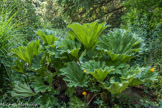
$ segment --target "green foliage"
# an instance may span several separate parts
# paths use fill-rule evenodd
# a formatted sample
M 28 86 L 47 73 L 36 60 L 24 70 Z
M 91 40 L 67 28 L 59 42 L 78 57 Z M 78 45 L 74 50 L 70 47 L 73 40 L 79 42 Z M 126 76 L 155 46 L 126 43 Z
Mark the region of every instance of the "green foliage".
M 87 24 L 83 24 L 83 25 L 76 23 L 69 25 L 68 24 L 68 28 L 72 29 L 71 33 L 70 31 L 69 34 L 75 38 L 83 44 L 86 49 L 87 49 L 91 48 L 95 46 L 98 38 L 100 34 L 101 34 L 103 30 L 107 28 L 107 26 L 105 26 L 105 23 L 97 24 L 97 21 L 95 21 L 95 22 Z
M 149 83 L 151 81 L 156 81 L 157 79 L 157 77 L 158 73 L 156 71 L 152 72 L 149 70 L 152 68 L 149 67 L 145 67 L 147 68 L 142 68 L 140 72 L 138 73 L 130 84 L 129 86 L 136 86 L 145 82 L 145 83 Z
M 113 29 L 115 30 L 111 31 L 106 35 L 101 37 L 98 43 L 97 48 L 99 50 L 103 51 L 109 55 L 111 60 L 114 62 L 127 62 L 133 58 L 134 58 L 138 51 L 139 52 L 142 48 L 141 43 L 143 40 L 135 34 L 134 34 L 122 29 Z
M 60 57 L 64 55 L 65 57 L 65 53 L 66 54 L 70 55 L 76 59 L 78 59 L 80 55 L 79 56 L 79 51 L 81 48 L 81 43 L 75 41 L 71 39 L 61 39 L 61 40 L 56 42 L 56 44 L 58 48 L 58 53 L 59 51 L 58 57 L 60 54 Z
M 123 13 L 124 9 L 125 11 L 123 4 L 122 5 L 122 0 L 92 0 L 94 1 L 88 0 L 56 0 L 57 7 L 58 11 L 61 15 L 65 22 L 69 24 L 69 23 L 76 22 L 85 23 L 94 21 L 98 19 L 103 22 L 104 21 L 108 22 L 110 24 L 114 27 L 119 27 L 120 23 L 120 18 Z
M 76 86 L 81 87 L 86 87 L 87 85 L 87 77 L 83 72 L 78 65 L 79 64 L 77 64 L 75 62 L 69 63 L 67 66 L 67 67 L 61 69 L 60 71 L 63 72 L 60 74 L 66 76 L 62 79 L 68 82 L 68 86 L 71 87 L 78 87 Z
M 161 0 L 151 1 L 153 0 L 138 0 L 134 1 L 130 0 L 128 0 L 124 2 L 124 6 L 126 7 L 127 11 L 122 17 L 122 28 L 125 28 L 130 29 L 128 30 L 137 34 L 144 39 L 145 47 L 144 46 L 145 52 L 142 57 L 141 56 L 137 58 L 136 57 L 137 63 L 141 64 L 148 65 L 148 62 L 151 66 L 153 63 L 157 63 L 161 58 L 161 50 L 160 50 L 162 45 L 161 44 L 160 38 L 161 28 L 161 17 L 162 15 L 160 11 L 161 11 L 161 7 L 160 4 L 162 3 Z
M 104 87 L 102 87 L 106 89 L 113 94 L 118 94 L 122 92 L 128 87 L 129 83 L 129 81 L 122 81 L 120 82 L 112 81 L 110 86 L 108 88 L 107 84 L 103 84 Z
M 14 62 L 15 66 L 13 66 L 13 70 L 14 68 L 17 72 L 24 73 L 25 62 L 22 60 L 17 60 L 16 62 L 15 60 L 15 64 Z
M 14 20 L 17 14 L 17 12 L 12 12 L 14 11 L 7 9 L 9 8 L 5 9 L 4 7 L 0 7 L 0 74 L 1 72 L 0 79 L 0 83 L 1 81 L 0 88 L 0 93 L 4 94 L 9 89 L 10 84 L 8 79 L 9 79 L 11 72 L 12 72 L 10 67 L 9 66 L 10 63 L 12 63 L 12 59 L 8 56 L 8 52 L 11 48 L 15 47 L 18 42 L 18 41 L 20 38 L 20 32 L 19 34 L 20 27 L 20 23 L 15 21 Z
M 47 62 L 51 62 L 49 58 L 48 48 L 55 43 L 53 42 L 49 43 L 49 41 L 47 40 L 48 42 L 47 44 L 41 44 L 39 39 L 29 43 L 27 46 L 21 46 L 17 48 L 11 50 L 12 56 L 15 57 L 16 57 L 15 64 L 16 65 L 12 67 L 18 72 L 22 72 L 21 73 L 26 76 L 26 81 L 31 85 L 25 85 L 21 84 L 22 80 L 18 81 L 21 85 L 14 83 L 14 87 L 12 91 L 11 92 L 12 97 L 16 98 L 18 97 L 23 99 L 27 97 L 31 97 L 35 100 L 32 100 L 42 105 L 44 105 L 47 107 L 52 106 L 54 105 L 50 103 L 58 100 L 54 97 L 53 96 L 49 97 L 48 95 L 53 92 L 52 96 L 53 94 L 54 96 L 55 90 L 52 86 L 53 82 L 53 77 L 54 77 L 58 74 L 54 73 L 51 73 L 51 72 L 48 68 Z M 41 38 L 43 42 L 43 39 L 47 39 L 49 38 L 47 37 L 52 35 L 50 35 L 44 35 L 45 38 Z M 49 94 L 47 95 L 46 93 L 48 92 Z M 56 104 L 55 104 L 56 106 L 58 105 Z
M 53 28 L 57 28 L 61 29 L 65 28 L 66 24 L 60 14 L 58 8 L 58 4 L 57 6 L 56 1 L 52 0 L 34 0 L 35 8 L 36 9 L 38 14 L 41 18 L 41 23 L 43 28 L 51 28 L 49 29 Z
M 21 31 L 20 31 L 23 35 L 25 39 L 30 40 L 34 39 L 36 35 L 34 35 L 34 30 L 40 27 L 41 27 L 40 19 L 36 13 L 36 10 L 33 3 L 33 0 L 24 0 L 26 1 L 22 0 L 0 0 L 0 3 L 1 1 L 0 7 L 2 7 L 6 10 L 12 11 L 11 15 L 12 15 L 16 12 L 17 13 L 14 20 L 15 22 L 19 22 L 19 23 L 24 26 L 21 26 Z M 0 12 L 1 10 L 3 8 L 0 8 Z
M 85 107 L 83 108 L 88 108 L 87 104 L 83 102 L 78 98 L 76 97 L 72 97 L 71 99 L 70 97 L 69 108 L 80 108 Z
M 31 89 L 29 85 L 21 83 L 17 84 L 15 84 L 12 92 L 11 93 L 12 97 L 21 98 L 29 97 L 32 96 L 36 95 Z
M 13 40 L 17 38 L 14 38 L 19 35 L 18 30 L 19 30 L 18 26 L 19 24 L 15 22 L 13 22 L 14 20 L 14 16 L 15 18 L 16 14 L 15 12 L 12 16 L 11 13 L 12 11 L 5 10 L 3 9 L 0 13 L 0 57 L 6 55 L 7 52 L 12 45 L 14 45 L 15 41 Z
M 125 7 L 127 8 L 127 12 L 125 16 L 124 14 L 123 20 L 124 18 L 126 22 L 129 23 L 135 24 L 135 22 L 136 18 L 137 18 L 141 19 L 142 17 L 140 16 L 145 15 L 147 15 L 145 16 L 149 19 L 148 23 L 150 27 L 155 27 L 158 23 L 162 23 L 160 21 L 161 13 L 157 13 L 157 11 L 161 10 L 160 6 L 161 2 L 161 0 L 151 1 L 153 0 L 138 0 L 134 1 L 128 0 L 124 2 Z M 156 14 L 156 18 L 155 16 Z
M 88 74 L 91 74 L 95 79 L 96 77 L 96 80 L 100 82 L 104 81 L 104 80 L 111 71 L 113 71 L 113 67 L 110 67 L 104 65 L 106 64 L 104 62 L 102 63 L 101 64 L 99 60 L 98 62 L 92 61 L 88 61 L 90 62 L 86 62 L 82 65 L 82 69 L 86 70 Z
M 24 97 L 28 97 L 31 101 L 40 104 L 41 107 L 60 107 L 64 105 L 64 107 L 74 107 L 78 108 L 83 107 L 89 107 L 92 101 L 96 100 L 96 96 L 97 97 L 102 99 L 103 103 L 98 103 L 99 107 L 106 106 L 106 102 L 110 101 L 112 100 L 108 100 L 108 96 L 118 98 L 119 94 L 124 93 L 125 90 L 130 87 L 148 83 L 156 80 L 157 73 L 150 67 L 142 67 L 129 61 L 137 56 L 142 50 L 142 44 L 143 40 L 133 33 L 126 30 L 120 29 L 115 29 L 102 37 L 98 38 L 101 33 L 106 27 L 105 23 L 97 24 L 97 21 L 92 23 L 87 24 L 79 25 L 81 24 L 71 25 L 74 30 L 69 32 L 67 38 L 59 37 L 55 32 L 48 30 L 40 30 L 36 33 L 40 38 L 31 42 L 26 46 L 20 46 L 11 50 L 12 57 L 15 62 L 13 68 L 18 72 L 22 72 L 21 76 L 26 77 L 20 79 L 17 81 L 23 85 L 20 86 L 15 82 L 12 83 L 14 86 L 10 94 L 14 97 L 18 97 L 24 99 L 28 99 Z M 22 94 L 20 95 L 21 92 L 17 89 L 22 88 Z M 84 32 L 87 31 L 87 34 Z M 55 102 L 56 104 L 51 103 Z
M 82 69 L 87 71 L 87 74 L 91 73 L 89 72 L 94 72 L 96 68 L 97 69 L 103 69 L 104 71 L 105 66 L 105 62 L 96 61 L 92 60 L 89 61 L 82 64 Z
M 37 31 L 37 36 L 38 34 L 43 41 L 45 45 L 53 45 L 56 40 L 58 39 L 52 35 L 47 35 L 41 31 Z M 53 46 L 53 47 L 54 47 L 55 46 Z
M 17 48 L 13 49 L 12 50 L 13 55 L 26 62 L 29 63 L 30 66 L 32 64 L 32 60 L 35 54 L 37 56 L 39 53 L 39 44 L 40 40 L 36 40 L 38 41 L 31 42 L 27 45 L 29 46 L 23 47 L 25 46 L 21 46 Z
M 34 101 L 36 104 L 40 106 L 40 108 L 49 107 L 47 108 L 56 107 L 61 107 L 61 106 L 58 101 L 58 99 L 53 95 L 56 93 L 49 93 L 47 94 L 41 95 L 37 96 L 37 97 Z
M 40 93 L 41 92 L 42 93 L 48 91 L 50 92 L 52 89 L 52 87 L 44 84 L 44 82 L 41 77 L 35 77 L 33 81 L 31 86 L 34 88 L 35 93 Z M 50 84 L 52 83 L 51 81 Z
M 138 72 L 139 74 L 140 69 L 136 67 L 135 66 L 130 68 L 130 66 L 125 64 L 121 64 L 118 66 L 116 66 L 115 70 L 109 74 L 112 74 L 110 78 L 110 82 L 108 83 L 104 83 L 103 81 L 102 85 L 103 83 L 103 88 L 107 89 L 109 91 L 113 94 L 118 94 L 125 90 L 131 82 L 133 79 L 137 74 Z
M 99 81 L 103 81 L 112 70 L 110 70 L 107 68 L 103 70 L 99 69 L 96 69 L 95 72 L 90 72 L 91 75 Z

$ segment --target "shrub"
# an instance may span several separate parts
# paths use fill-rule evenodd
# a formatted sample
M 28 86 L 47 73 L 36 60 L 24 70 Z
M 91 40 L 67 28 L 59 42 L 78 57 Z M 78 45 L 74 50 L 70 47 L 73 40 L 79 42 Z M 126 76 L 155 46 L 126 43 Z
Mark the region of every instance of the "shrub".
M 70 100 L 69 105 L 72 106 L 76 103 L 86 107 L 90 104 L 93 98 L 99 94 L 100 94 L 103 99 L 103 91 L 105 94 L 105 96 L 110 93 L 115 96 L 119 95 L 121 93 L 125 90 L 130 87 L 136 86 L 143 83 L 151 81 L 156 80 L 157 73 L 150 67 L 141 67 L 137 65 L 130 65 L 129 63 L 140 51 L 142 47 L 142 39 L 135 34 L 125 30 L 121 29 L 115 29 L 107 34 L 100 37 L 99 36 L 105 27 L 104 24 L 106 23 L 99 24 L 95 22 L 87 24 L 74 24 L 69 26 L 72 30 L 67 38 L 60 38 L 53 35 L 48 35 L 39 30 L 36 35 L 39 35 L 40 39 L 31 42 L 26 46 L 21 46 L 17 48 L 11 50 L 12 55 L 16 57 L 14 69 L 15 69 L 28 77 L 28 81 L 25 83 L 15 84 L 12 93 L 11 91 L 12 96 L 16 98 L 33 97 L 35 103 L 38 99 L 35 97 L 38 96 L 42 97 L 51 96 L 45 101 L 51 102 L 51 100 L 55 101 L 56 103 L 60 102 L 58 94 L 60 95 L 69 96 Z M 47 102 L 46 106 L 60 106 L 54 103 L 48 104 Z M 40 105 L 44 105 L 43 101 L 39 100 Z M 79 99 L 82 95 L 84 102 Z M 60 94 L 64 91 L 66 91 L 66 94 Z M 24 92 L 19 92 L 18 89 L 19 89 Z M 91 96 L 88 99 L 86 95 Z M 59 89 L 60 93 L 56 93 Z

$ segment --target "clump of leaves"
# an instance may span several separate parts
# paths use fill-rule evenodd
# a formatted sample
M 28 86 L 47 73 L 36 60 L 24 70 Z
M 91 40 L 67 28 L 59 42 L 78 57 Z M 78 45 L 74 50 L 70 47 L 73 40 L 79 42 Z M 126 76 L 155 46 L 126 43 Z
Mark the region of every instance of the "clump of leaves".
M 102 36 L 99 40 L 98 44 L 97 45 L 97 49 L 101 51 L 103 51 L 109 55 L 111 61 L 116 62 L 127 62 L 133 58 L 134 58 L 137 53 L 138 52 L 142 49 L 142 45 L 141 44 L 143 40 L 135 34 L 127 31 L 123 29 L 113 29 L 115 30 L 111 31 L 106 35 Z

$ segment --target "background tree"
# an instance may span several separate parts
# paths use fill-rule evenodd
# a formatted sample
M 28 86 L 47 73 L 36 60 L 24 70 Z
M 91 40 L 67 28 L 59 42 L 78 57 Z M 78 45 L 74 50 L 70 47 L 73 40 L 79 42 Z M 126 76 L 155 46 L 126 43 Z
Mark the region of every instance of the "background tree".
M 17 12 L 17 13 L 15 20 L 15 21 L 19 21 L 17 22 L 21 23 L 21 33 L 24 34 L 24 39 L 30 40 L 35 37 L 33 37 L 34 31 L 34 29 L 37 29 L 41 27 L 40 20 L 40 19 L 36 13 L 35 5 L 33 1 L 34 0 L 0 0 L 0 6 L 8 10 L 11 10 L 13 14 L 16 12 Z M 0 8 L 0 12 L 1 10 L 3 8 Z
M 161 21 L 162 13 L 161 14 L 162 9 L 161 7 L 162 1 L 160 0 L 125 0 L 124 5 L 126 8 L 125 16 L 124 14 L 122 17 L 122 27 L 126 29 L 128 29 L 137 34 L 145 40 L 145 49 L 147 49 L 147 50 L 143 56 L 141 62 L 141 58 L 140 61 L 140 62 L 146 64 L 151 63 L 149 64 L 154 64 L 158 65 L 162 63 L 161 59 L 162 49 L 161 51 L 162 45 L 162 41 L 161 43 L 162 35 L 159 33 L 161 33 L 161 29 L 162 19 Z
M 99 20 L 104 21 L 109 22 L 107 23 L 113 26 L 111 27 L 119 27 L 121 19 L 121 17 L 123 14 L 124 10 L 125 10 L 123 5 L 122 4 L 122 0 L 88 0 L 56 0 L 56 3 L 59 5 L 61 12 L 62 17 L 64 18 L 66 22 L 70 23 L 71 22 L 81 22 L 79 23 L 90 22 L 97 20 L 95 19 L 101 19 Z

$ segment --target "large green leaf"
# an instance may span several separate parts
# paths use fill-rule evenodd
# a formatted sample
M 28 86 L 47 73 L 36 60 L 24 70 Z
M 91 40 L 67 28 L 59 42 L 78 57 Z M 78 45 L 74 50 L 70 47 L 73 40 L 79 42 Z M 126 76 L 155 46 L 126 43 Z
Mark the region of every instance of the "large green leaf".
M 120 78 L 122 79 L 126 79 L 127 80 L 131 78 L 132 80 L 141 70 L 141 68 L 137 66 L 133 66 L 131 67 L 127 64 L 122 65 L 126 67 L 123 67 L 121 70 L 121 77 Z
M 102 83 L 104 89 L 106 89 L 113 94 L 118 94 L 125 90 L 135 77 L 140 71 L 142 69 L 137 66 L 133 66 L 131 67 L 127 64 L 121 64 L 117 66 L 116 66 L 115 70 L 113 70 L 110 74 L 109 79 L 110 77 L 110 80 L 108 84 L 104 82 L 101 82 L 101 85 Z
M 150 71 L 151 67 L 146 67 L 144 68 L 145 67 L 141 68 L 140 72 L 138 73 L 129 85 L 130 87 L 139 85 L 143 83 L 147 83 L 148 82 L 157 80 L 157 77 L 158 73 L 156 71 L 152 72 Z
M 11 92 L 12 97 L 20 98 L 24 98 L 36 95 L 31 89 L 29 85 L 21 83 L 17 84 L 15 84 L 13 90 Z
M 75 58 L 78 59 L 79 57 L 79 51 L 81 48 L 81 43 L 74 41 L 76 40 L 67 39 L 63 39 L 61 40 L 56 42 L 57 49 L 58 53 L 57 56 L 60 55 L 59 57 L 64 55 L 62 54 L 70 55 Z
M 104 88 L 113 94 L 118 94 L 125 90 L 128 86 L 129 85 L 129 81 L 123 81 L 121 82 L 116 82 L 112 83 L 109 87 L 105 84 L 103 84 Z
M 41 31 L 37 31 L 37 36 L 38 34 L 43 41 L 45 45 L 53 45 L 54 43 L 57 39 L 55 36 L 51 35 L 47 35 Z
M 91 73 L 89 72 L 94 72 L 96 68 L 97 69 L 104 69 L 105 65 L 106 67 L 105 62 L 95 61 L 96 60 L 91 60 L 83 63 L 82 63 L 81 67 L 82 69 L 87 71 L 87 74 Z
M 75 96 L 76 97 L 71 97 L 69 103 L 69 108 L 88 108 L 88 105 L 80 100 L 79 98 Z
M 96 20 L 95 22 L 84 24 L 82 25 L 78 23 L 73 23 L 75 24 L 68 25 L 68 29 L 69 27 L 72 31 L 69 32 L 70 35 L 74 37 L 82 43 L 86 49 L 87 49 L 91 48 L 95 46 L 98 38 L 102 31 L 108 27 L 104 25 L 107 23 L 104 23 L 98 24 Z
M 141 43 L 143 40 L 135 34 L 133 33 L 127 32 L 126 30 L 122 29 L 113 29 L 115 30 L 111 31 L 106 35 L 102 36 L 99 40 L 97 47 L 97 49 L 103 51 L 109 55 L 110 59 L 114 62 L 126 62 L 130 60 L 135 57 L 135 54 L 140 51 L 142 47 Z
M 42 93 L 47 91 L 51 91 L 52 90 L 52 86 L 50 85 L 45 85 L 43 79 L 40 77 L 35 77 L 35 78 L 31 85 L 32 87 L 33 88 L 34 88 L 35 93 L 37 93 L 41 92 Z
M 129 83 L 129 87 L 137 86 L 143 83 L 143 81 L 142 81 L 138 78 L 134 78 L 130 84 Z
M 102 81 L 100 82 L 104 81 L 104 80 L 107 76 L 113 69 L 111 68 L 106 67 L 104 70 L 100 69 L 95 69 L 95 71 L 94 72 L 90 72 L 91 75 L 99 81 Z
M 82 64 L 82 69 L 87 71 L 87 73 L 92 75 L 96 80 L 100 82 L 104 81 L 104 80 L 110 72 L 114 70 L 113 67 L 106 66 L 104 62 L 100 63 L 102 62 L 98 61 L 91 60 L 91 61 L 86 62 Z
M 17 60 L 16 62 L 15 60 L 15 66 L 13 66 L 13 70 L 14 69 L 18 72 L 24 73 L 25 62 L 21 60 Z
M 21 46 L 17 48 L 11 50 L 11 51 L 13 54 L 13 56 L 15 56 L 20 59 L 30 64 L 31 65 L 33 57 L 35 56 L 33 55 L 38 55 L 40 52 L 40 48 L 39 50 L 40 45 L 40 43 L 39 45 L 40 40 L 36 40 L 36 41 L 31 42 L 27 45 L 29 46 Z
M 68 63 L 67 67 L 61 69 L 60 72 L 61 70 L 61 75 L 65 76 L 64 77 L 63 80 L 68 82 L 67 86 L 68 85 L 70 87 L 86 87 L 88 82 L 86 74 L 84 74 L 84 72 L 80 69 L 79 65 L 74 62 L 70 62 L 72 63 Z

